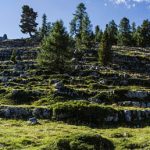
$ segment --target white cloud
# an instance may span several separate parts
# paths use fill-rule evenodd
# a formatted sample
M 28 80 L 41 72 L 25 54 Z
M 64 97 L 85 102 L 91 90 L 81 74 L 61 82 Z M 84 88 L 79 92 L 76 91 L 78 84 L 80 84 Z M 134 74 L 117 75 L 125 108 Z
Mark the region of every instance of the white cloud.
M 127 6 L 127 8 L 135 7 L 136 5 L 136 4 L 140 3 L 138 4 L 143 3 L 147 3 L 149 5 L 150 4 L 150 0 L 108 0 L 110 1 L 117 5 L 125 4 L 123 5 Z

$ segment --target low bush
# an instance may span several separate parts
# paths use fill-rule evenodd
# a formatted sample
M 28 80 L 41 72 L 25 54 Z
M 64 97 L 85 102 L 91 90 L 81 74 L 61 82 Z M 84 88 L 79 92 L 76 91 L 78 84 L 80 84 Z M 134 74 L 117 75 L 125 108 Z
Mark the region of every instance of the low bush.
M 53 105 L 53 116 L 54 120 L 68 122 L 66 123 L 81 124 L 87 124 L 91 126 L 100 126 L 106 123 L 104 119 L 110 114 L 114 114 L 116 111 L 114 109 L 107 107 L 103 107 L 95 104 L 91 104 L 85 101 L 68 101 L 70 102 L 58 103 Z
M 109 150 L 113 150 L 114 148 L 113 144 L 108 140 L 101 137 L 100 135 L 96 134 L 88 133 L 90 134 L 80 134 L 71 136 L 67 138 L 62 139 L 58 139 L 55 143 L 55 144 L 50 146 L 49 149 L 52 150 L 50 149 L 57 150 L 107 150 L 105 149 Z
M 12 92 L 7 95 L 7 98 L 11 99 L 12 101 L 13 99 L 14 104 L 29 104 L 34 101 L 38 99 L 40 96 L 42 94 L 36 91 L 28 90 L 13 90 Z

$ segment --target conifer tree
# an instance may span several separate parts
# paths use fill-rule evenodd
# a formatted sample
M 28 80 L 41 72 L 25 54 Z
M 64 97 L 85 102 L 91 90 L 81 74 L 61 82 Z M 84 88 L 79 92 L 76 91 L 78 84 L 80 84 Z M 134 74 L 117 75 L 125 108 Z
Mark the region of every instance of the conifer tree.
M 102 40 L 101 40 L 98 52 L 99 59 L 99 63 L 102 65 L 106 66 L 107 65 L 112 61 L 112 57 L 111 44 L 109 35 L 107 31 L 107 28 L 104 32 L 103 37 L 102 35 Z
M 79 49 L 83 49 L 90 48 L 91 46 L 90 42 L 91 42 L 92 31 L 92 27 L 88 14 L 87 14 L 85 5 L 82 3 L 80 3 L 77 7 L 77 9 L 74 15 L 74 17 L 71 22 L 70 25 L 70 31 L 71 35 L 75 38 L 76 44 L 76 48 Z
M 50 71 L 61 72 L 65 69 L 65 65 L 68 59 L 68 55 L 69 51 L 68 47 L 69 45 L 69 36 L 64 26 L 62 21 L 56 21 L 53 25 L 51 31 L 48 36 L 43 39 L 41 46 L 41 50 L 39 54 L 38 59 L 39 64 L 46 68 L 46 69 Z
M 100 43 L 100 42 L 102 38 L 103 33 L 99 26 L 97 25 L 95 28 L 95 41 L 96 43 Z
M 137 46 L 137 42 L 136 35 L 137 37 L 136 31 L 137 31 L 135 22 L 133 22 L 131 26 L 131 30 L 132 38 L 132 46 Z
M 131 32 L 131 28 L 130 24 L 129 19 L 128 19 L 124 17 L 120 22 L 119 28 L 118 39 L 118 44 L 123 46 L 127 46 L 132 45 L 132 39 Z
M 20 24 L 21 23 L 19 26 L 21 27 L 21 32 L 26 34 L 29 33 L 30 37 L 32 37 L 32 33 L 35 33 L 37 31 L 36 28 L 38 24 L 37 22 L 36 24 L 37 12 L 34 12 L 33 8 L 31 8 L 27 5 L 24 5 L 22 8 L 22 12 Z
M 141 42 L 140 40 L 140 46 L 145 47 L 146 47 L 150 46 L 150 22 L 147 18 L 147 20 L 144 20 L 139 31 L 140 33 Z
M 107 27 L 107 31 L 110 38 L 111 45 L 116 45 L 117 43 L 117 39 L 118 29 L 116 24 L 114 20 L 110 21 Z
M 40 33 L 41 31 L 41 36 L 42 40 L 46 35 L 47 37 L 48 32 L 47 19 L 47 18 L 46 14 L 43 14 L 42 19 L 42 25 Z

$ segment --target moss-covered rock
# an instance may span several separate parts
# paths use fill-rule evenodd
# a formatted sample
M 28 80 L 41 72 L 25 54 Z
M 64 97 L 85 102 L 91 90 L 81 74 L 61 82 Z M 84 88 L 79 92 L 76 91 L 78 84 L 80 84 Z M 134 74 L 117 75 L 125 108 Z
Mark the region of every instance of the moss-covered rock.
M 73 135 L 67 138 L 59 139 L 55 142 L 55 144 L 50 145 L 49 148 L 51 150 L 107 150 L 105 149 L 109 150 L 113 150 L 114 148 L 113 144 L 108 140 L 104 138 L 103 138 L 99 135 L 98 134 L 94 134 L 90 133 L 91 134 L 83 134 Z

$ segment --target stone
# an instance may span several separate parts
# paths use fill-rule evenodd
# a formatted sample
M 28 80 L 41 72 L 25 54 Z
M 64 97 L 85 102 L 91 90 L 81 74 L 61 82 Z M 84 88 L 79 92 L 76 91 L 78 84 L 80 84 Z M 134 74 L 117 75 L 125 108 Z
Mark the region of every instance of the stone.
M 59 90 L 60 89 L 64 88 L 64 86 L 62 82 L 59 82 L 54 84 L 55 88 Z
M 142 120 L 141 113 L 140 111 L 137 111 L 137 117 L 140 122 Z
M 8 77 L 4 77 L 0 80 L 4 83 L 6 83 L 8 81 Z
M 4 117 L 9 118 L 10 118 L 11 114 L 11 110 L 8 108 L 6 109 L 4 109 Z
M 73 63 L 77 63 L 77 58 L 72 58 L 71 61 Z
M 147 108 L 150 108 L 150 102 L 147 103 Z
M 142 102 L 141 105 L 142 108 L 146 108 L 146 106 L 147 108 L 146 103 Z
M 55 79 L 54 79 L 50 80 L 51 85 L 52 84 L 55 84 L 59 82 L 59 80 Z
M 128 91 L 125 95 L 126 97 L 131 98 L 137 98 L 142 99 L 147 97 L 148 95 L 148 93 L 144 91 Z
M 29 118 L 28 123 L 32 125 L 34 125 L 38 124 L 38 120 L 34 117 L 33 118 Z
M 112 122 L 113 120 L 113 116 L 107 116 L 109 117 L 105 118 L 105 121 L 108 122 Z
M 132 118 L 132 116 L 130 115 L 132 115 L 130 110 L 124 110 L 125 119 L 127 122 L 131 122 Z
M 112 116 L 107 116 L 107 118 L 105 118 L 105 121 L 108 122 L 118 122 L 119 118 L 117 113 Z
M 140 102 L 132 102 L 132 105 L 135 107 L 140 107 Z

